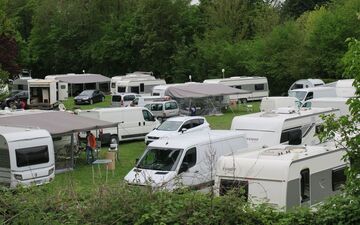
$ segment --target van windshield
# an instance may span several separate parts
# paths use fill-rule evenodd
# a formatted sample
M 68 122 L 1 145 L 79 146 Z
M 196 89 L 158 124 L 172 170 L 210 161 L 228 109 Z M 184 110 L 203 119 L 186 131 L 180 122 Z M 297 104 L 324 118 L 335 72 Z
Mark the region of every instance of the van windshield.
M 163 171 L 173 171 L 176 169 L 178 162 L 179 164 L 181 154 L 183 150 L 181 149 L 165 149 L 149 148 L 141 159 L 138 163 L 136 167 L 139 168 L 143 169 L 147 169 Z
M 166 121 L 162 123 L 157 129 L 157 130 L 166 131 L 174 131 L 178 130 L 180 126 L 181 126 L 183 122 L 181 121 Z
M 289 94 L 290 97 L 294 97 L 301 101 L 303 100 L 307 93 L 308 92 L 302 91 L 290 91 Z

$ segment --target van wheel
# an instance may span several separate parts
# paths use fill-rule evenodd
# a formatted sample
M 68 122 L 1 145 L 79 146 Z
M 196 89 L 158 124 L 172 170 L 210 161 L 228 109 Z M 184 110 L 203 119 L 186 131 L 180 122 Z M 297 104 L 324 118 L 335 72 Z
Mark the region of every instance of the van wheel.
M 94 103 L 92 98 L 91 100 L 90 98 L 90 104 L 92 105 Z
M 119 138 L 117 136 L 113 135 L 112 137 L 111 135 L 110 144 L 119 144 Z

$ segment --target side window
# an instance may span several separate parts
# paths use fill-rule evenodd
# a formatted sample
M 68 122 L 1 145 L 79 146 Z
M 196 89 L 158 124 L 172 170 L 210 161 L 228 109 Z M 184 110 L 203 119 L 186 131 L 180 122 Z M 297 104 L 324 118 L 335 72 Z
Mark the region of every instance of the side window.
M 173 109 L 177 109 L 178 107 L 177 103 L 175 102 L 170 102 L 170 108 Z
M 144 87 L 144 83 L 140 83 L 140 93 L 143 93 L 145 88 Z M 137 91 L 137 93 L 138 93 L 138 92 Z
M 170 102 L 166 102 L 168 103 L 165 103 L 165 110 L 170 110 L 171 109 L 171 105 Z
M 184 128 L 187 129 L 191 129 L 192 127 L 192 121 L 188 121 L 184 123 L 181 127 L 179 131 L 180 131 Z
M 313 92 L 308 92 L 307 96 L 306 96 L 305 100 L 313 99 Z
M 290 136 L 293 135 L 297 135 L 297 131 L 298 133 L 300 129 L 301 132 L 301 127 L 297 127 L 295 128 L 287 129 L 283 131 L 282 132 L 280 140 L 280 143 L 282 143 L 286 142 L 290 140 Z
M 260 90 L 264 90 L 264 84 L 255 84 L 255 90 L 259 91 Z
M 131 88 L 130 92 L 139 94 L 139 87 L 131 87 Z
M 204 119 L 199 119 L 199 125 L 205 124 L 204 123 Z
M 133 95 L 126 95 L 122 98 L 124 98 L 124 101 L 131 101 L 135 99 L 135 96 Z
M 142 110 L 144 119 L 146 121 L 154 121 L 154 118 L 150 112 L 146 110 Z
M 306 202 L 310 200 L 310 173 L 309 169 L 304 169 L 300 171 L 301 178 L 300 182 L 301 198 L 301 203 L 302 203 Z
M 193 119 L 195 120 L 192 120 L 193 127 L 196 127 L 200 125 L 199 122 L 199 120 L 197 119 Z
M 186 153 L 183 160 L 183 163 L 187 163 L 188 164 L 188 168 L 189 168 L 193 167 L 196 163 L 197 158 L 196 149 L 197 148 L 191 148 L 193 149 L 189 149 Z
M 242 86 L 240 85 L 236 86 L 235 87 L 235 88 L 240 89 L 242 89 Z
M 346 182 L 345 167 L 343 167 L 336 169 L 332 170 L 332 190 L 335 191 L 340 190 L 341 188 L 345 183 Z

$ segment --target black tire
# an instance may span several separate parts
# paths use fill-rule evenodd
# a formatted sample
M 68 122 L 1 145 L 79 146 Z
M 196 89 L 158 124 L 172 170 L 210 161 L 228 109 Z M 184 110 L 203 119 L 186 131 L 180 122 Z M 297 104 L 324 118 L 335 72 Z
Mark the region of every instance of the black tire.
M 93 99 L 90 99 L 90 104 L 92 105 L 94 103 Z
M 119 139 L 116 135 L 112 135 L 110 139 L 110 143 L 108 144 L 119 144 Z

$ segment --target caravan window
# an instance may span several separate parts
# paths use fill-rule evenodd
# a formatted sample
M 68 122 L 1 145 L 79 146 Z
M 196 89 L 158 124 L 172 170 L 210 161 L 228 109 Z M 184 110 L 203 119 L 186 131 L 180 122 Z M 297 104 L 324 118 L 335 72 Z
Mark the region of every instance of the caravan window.
M 122 98 L 124 98 L 124 101 L 133 101 L 135 99 L 135 95 L 126 95 Z
M 346 182 L 345 167 L 343 167 L 336 169 L 332 170 L 332 190 L 335 191 L 339 190 L 345 183 Z
M 295 128 L 287 129 L 283 131 L 282 132 L 280 140 L 280 143 L 283 143 L 289 141 L 290 134 L 291 135 L 295 135 L 296 133 L 297 131 L 298 133 L 299 128 L 301 131 L 301 127 L 297 127 Z
M 119 85 L 118 90 L 119 93 L 126 92 L 126 87 L 122 87 L 120 86 Z
M 140 92 L 143 93 L 144 91 L 144 83 L 140 83 Z M 137 93 L 139 93 L 138 91 Z
M 120 102 L 122 97 L 118 95 L 113 95 L 112 97 L 112 101 L 115 102 Z
M 0 148 L 0 167 L 5 168 L 10 168 L 10 162 L 9 149 L 5 148 Z
M 255 90 L 258 90 L 256 91 L 260 90 L 264 90 L 264 84 L 255 84 Z
M 310 200 L 310 173 L 308 168 L 306 169 L 301 170 L 300 174 L 301 176 L 300 185 L 301 183 L 301 203 L 302 203 L 306 202 Z
M 220 196 L 226 195 L 228 192 L 233 191 L 236 195 L 240 197 L 244 197 L 246 202 L 248 200 L 248 196 L 249 190 L 248 185 L 248 181 L 232 180 L 227 180 L 221 179 L 220 184 Z
M 35 165 L 43 163 L 48 163 L 49 161 L 49 157 L 48 146 L 35 146 L 37 147 L 24 148 L 15 150 L 16 154 L 17 167 L 21 167 Z

